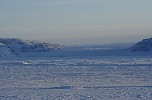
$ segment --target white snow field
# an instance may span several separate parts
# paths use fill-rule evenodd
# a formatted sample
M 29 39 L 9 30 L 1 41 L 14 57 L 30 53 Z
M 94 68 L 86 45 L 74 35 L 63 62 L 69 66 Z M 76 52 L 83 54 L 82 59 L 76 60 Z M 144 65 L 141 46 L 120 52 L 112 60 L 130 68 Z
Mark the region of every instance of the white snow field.
M 148 57 L 121 57 L 123 56 L 114 58 L 108 57 L 79 58 L 55 58 L 37 59 L 31 58 L 33 59 L 11 60 L 0 60 L 0 100 L 152 100 L 152 58 Z
M 152 57 L 151 53 L 130 53 L 126 51 L 121 51 L 117 50 L 112 52 L 112 51 L 103 51 L 98 48 L 88 49 L 87 48 L 79 50 L 75 48 L 71 50 L 63 50 L 51 51 L 51 53 L 45 52 L 29 53 L 20 54 L 20 57 L 11 58 L 11 59 L 0 57 L 0 100 L 152 100 Z

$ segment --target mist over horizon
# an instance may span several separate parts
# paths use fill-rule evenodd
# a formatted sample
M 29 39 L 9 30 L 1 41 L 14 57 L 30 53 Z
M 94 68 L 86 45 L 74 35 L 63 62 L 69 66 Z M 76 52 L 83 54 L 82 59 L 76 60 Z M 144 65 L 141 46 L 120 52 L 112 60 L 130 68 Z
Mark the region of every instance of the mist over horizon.
M 58 39 L 50 39 L 52 38 L 48 39 L 43 39 L 31 38 L 15 37 L 0 37 L 3 38 L 16 38 L 24 40 L 36 41 L 45 42 L 57 44 L 60 44 L 69 46 L 76 45 L 74 46 L 79 45 L 79 46 L 92 45 L 130 45 L 130 46 L 144 39 L 152 38 L 150 36 L 148 37 L 149 36 L 145 37 L 143 39 L 143 37 L 135 39 L 135 40 L 131 38 L 128 40 L 129 39 L 118 38 L 118 36 L 116 40 L 111 41 L 111 38 L 101 39 L 100 38 L 96 39 L 96 42 L 95 40 L 91 38 L 87 39 L 80 39 L 79 37 L 78 41 L 79 40 L 78 42 L 77 39 L 65 39 L 66 40 Z
M 0 100 L 152 100 L 152 0 L 0 0 Z
M 1 14 L 0 21 L 1 21 L 0 26 L 0 37 L 5 38 L 19 38 L 27 40 L 33 40 L 44 41 L 68 45 L 103 44 L 127 43 L 135 43 L 143 39 L 152 37 L 152 15 L 151 11 L 152 7 L 152 1 L 148 0 L 138 0 L 138 2 L 135 0 L 123 0 L 125 1 L 117 0 L 85 0 L 44 0 L 45 1 L 39 0 L 0 0 L 0 10 Z

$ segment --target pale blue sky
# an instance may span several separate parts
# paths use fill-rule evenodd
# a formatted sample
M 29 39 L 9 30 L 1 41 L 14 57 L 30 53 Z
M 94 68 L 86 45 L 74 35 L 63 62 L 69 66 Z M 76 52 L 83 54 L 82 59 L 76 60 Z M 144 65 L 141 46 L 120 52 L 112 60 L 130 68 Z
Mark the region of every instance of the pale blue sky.
M 152 0 L 0 0 L 0 37 L 15 37 L 25 39 L 31 39 L 36 40 L 49 41 L 54 43 L 67 44 L 102 44 L 131 42 L 135 42 L 143 38 L 152 37 Z

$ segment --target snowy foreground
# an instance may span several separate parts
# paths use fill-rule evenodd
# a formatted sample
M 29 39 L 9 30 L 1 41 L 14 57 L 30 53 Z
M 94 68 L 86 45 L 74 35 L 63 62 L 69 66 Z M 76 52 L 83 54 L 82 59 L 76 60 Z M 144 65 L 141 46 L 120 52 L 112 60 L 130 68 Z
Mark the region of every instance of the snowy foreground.
M 0 100 L 152 100 L 152 57 L 141 56 L 139 57 L 133 56 L 134 57 L 126 56 L 110 57 L 77 57 L 69 58 L 71 57 L 41 58 L 37 58 L 9 60 L 0 59 Z

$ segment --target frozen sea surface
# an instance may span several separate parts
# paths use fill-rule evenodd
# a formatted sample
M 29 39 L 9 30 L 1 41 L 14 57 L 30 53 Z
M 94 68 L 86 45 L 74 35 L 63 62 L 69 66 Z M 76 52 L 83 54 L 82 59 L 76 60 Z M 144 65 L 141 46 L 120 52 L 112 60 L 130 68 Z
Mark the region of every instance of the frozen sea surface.
M 41 58 L 37 58 L 9 60 L 0 60 L 0 100 L 152 100 L 152 58 L 144 56 L 136 57 L 138 56 L 127 56 L 109 57 L 104 57 L 71 57 Z

